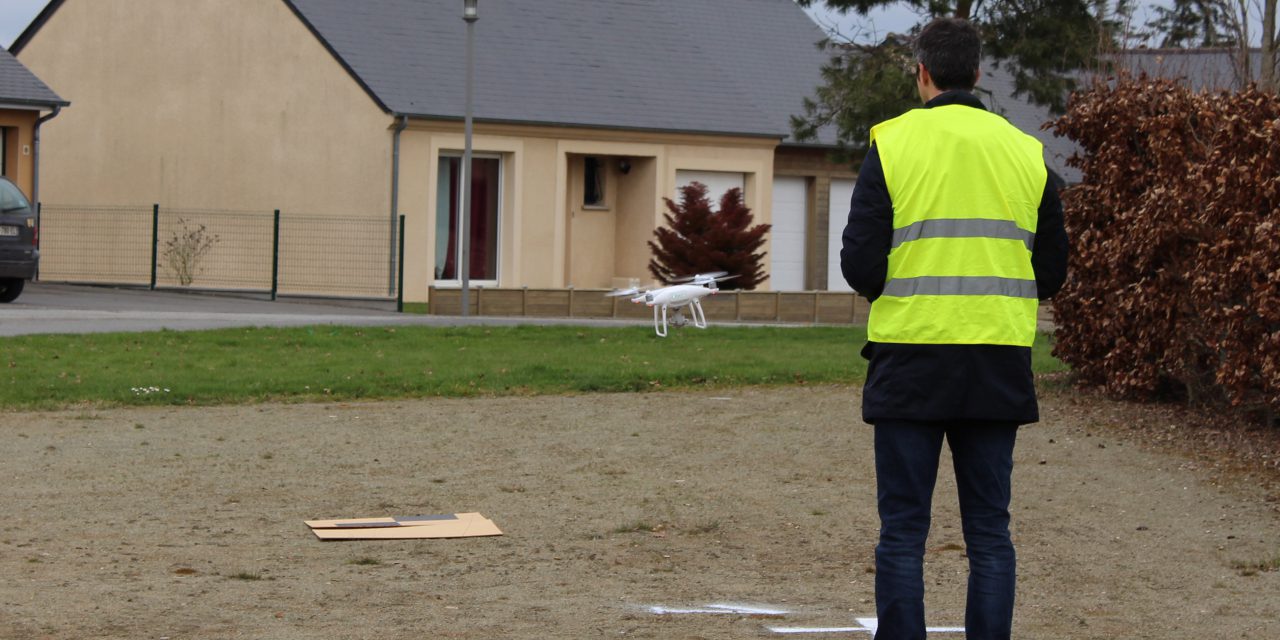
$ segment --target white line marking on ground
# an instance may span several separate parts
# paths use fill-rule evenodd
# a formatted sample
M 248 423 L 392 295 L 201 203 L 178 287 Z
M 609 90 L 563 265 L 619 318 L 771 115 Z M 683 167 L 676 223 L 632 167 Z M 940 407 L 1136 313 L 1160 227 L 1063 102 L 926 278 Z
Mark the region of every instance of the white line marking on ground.
M 849 633 L 853 632 L 866 633 L 872 633 L 873 630 L 862 627 L 768 627 L 769 631 L 780 634 L 800 634 L 823 633 Z
M 785 616 L 789 611 L 776 608 L 753 605 L 715 603 L 692 608 L 676 608 L 661 606 L 653 606 L 646 608 L 649 612 L 660 615 L 707 614 L 728 614 Z
M 860 627 L 766 627 L 769 631 L 780 634 L 823 633 L 847 633 L 851 632 L 868 633 L 874 633 L 878 626 L 878 618 L 855 618 Z M 927 633 L 964 633 L 964 627 L 927 627 Z

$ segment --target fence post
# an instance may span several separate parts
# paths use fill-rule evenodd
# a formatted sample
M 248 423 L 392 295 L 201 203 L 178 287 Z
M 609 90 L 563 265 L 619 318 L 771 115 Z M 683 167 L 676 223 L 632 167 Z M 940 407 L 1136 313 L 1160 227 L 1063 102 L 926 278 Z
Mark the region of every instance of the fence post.
M 397 239 L 398 245 L 397 272 L 397 312 L 403 312 L 404 308 L 404 240 L 405 215 L 400 215 L 398 221 L 398 235 Z
M 42 203 L 38 202 L 37 201 L 36 206 L 35 239 L 35 246 L 38 251 L 40 245 L 42 225 Z M 39 266 L 39 261 L 37 261 L 35 274 L 32 281 L 40 281 Z
M 275 208 L 273 216 L 273 236 L 272 259 L 272 269 L 271 290 L 270 299 L 273 301 L 277 300 L 279 272 L 279 251 L 280 229 L 280 210 Z
M 159 206 L 158 203 L 153 205 L 151 257 L 150 290 L 155 290 L 157 285 L 158 249 L 158 230 Z

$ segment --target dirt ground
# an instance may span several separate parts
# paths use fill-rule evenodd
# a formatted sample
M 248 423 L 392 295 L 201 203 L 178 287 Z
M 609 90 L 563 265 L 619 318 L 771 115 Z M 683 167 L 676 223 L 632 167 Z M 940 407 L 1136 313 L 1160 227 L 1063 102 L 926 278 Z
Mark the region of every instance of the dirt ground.
M 872 560 L 877 528 L 870 430 L 857 420 L 858 390 L 839 386 L 554 397 L 1 413 L 0 638 L 658 638 L 667 639 L 783 637 L 770 627 L 861 627 L 855 619 L 874 617 Z M 1015 470 L 1014 529 L 1021 569 L 1014 636 L 1025 639 L 1280 639 L 1280 572 L 1267 565 L 1280 559 L 1280 520 L 1273 472 L 1232 473 L 1198 459 L 1138 445 L 1127 427 L 1135 419 L 1174 432 L 1159 410 L 1051 394 L 1043 400 L 1043 422 L 1020 433 Z M 423 514 L 480 511 L 506 532 L 501 538 L 321 543 L 304 526 L 303 519 Z M 929 625 L 963 625 L 965 562 L 952 481 L 942 473 L 927 561 Z M 651 607 L 704 609 L 715 604 L 750 605 L 786 613 L 654 613 Z M 870 638 L 864 631 L 798 636 Z

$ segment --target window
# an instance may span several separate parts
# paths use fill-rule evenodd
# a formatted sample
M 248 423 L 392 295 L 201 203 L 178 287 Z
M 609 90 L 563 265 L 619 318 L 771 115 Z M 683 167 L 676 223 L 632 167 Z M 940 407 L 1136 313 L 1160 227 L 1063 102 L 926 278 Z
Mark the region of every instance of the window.
M 496 157 L 472 157 L 469 212 L 468 280 L 496 282 L 498 278 L 498 264 L 501 161 Z M 460 281 L 462 232 L 459 215 L 462 204 L 462 157 L 443 155 L 439 159 L 437 191 L 436 243 L 434 276 L 437 281 Z
M 607 206 L 605 199 L 605 166 L 601 158 L 587 155 L 584 159 L 584 177 L 583 206 L 602 208 Z

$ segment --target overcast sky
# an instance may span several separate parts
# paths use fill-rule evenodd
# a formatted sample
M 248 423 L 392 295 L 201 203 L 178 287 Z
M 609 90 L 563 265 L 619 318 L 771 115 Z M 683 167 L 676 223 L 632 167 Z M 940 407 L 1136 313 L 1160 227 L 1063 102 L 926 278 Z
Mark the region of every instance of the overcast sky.
M 7 48 L 15 40 L 46 4 L 49 0 L 0 0 L 0 42 Z
M 869 39 L 893 32 L 905 32 L 920 19 L 909 10 L 902 7 L 877 11 L 865 18 L 852 14 L 841 16 L 825 9 L 819 0 L 808 12 L 820 25 L 838 28 L 843 34 L 861 39 Z M 46 4 L 49 0 L 0 0 L 0 43 L 7 48 L 26 27 Z M 1140 3 L 1143 7 L 1135 17 L 1138 24 L 1146 23 L 1148 7 L 1154 4 L 1170 5 L 1172 0 L 1146 0 Z

